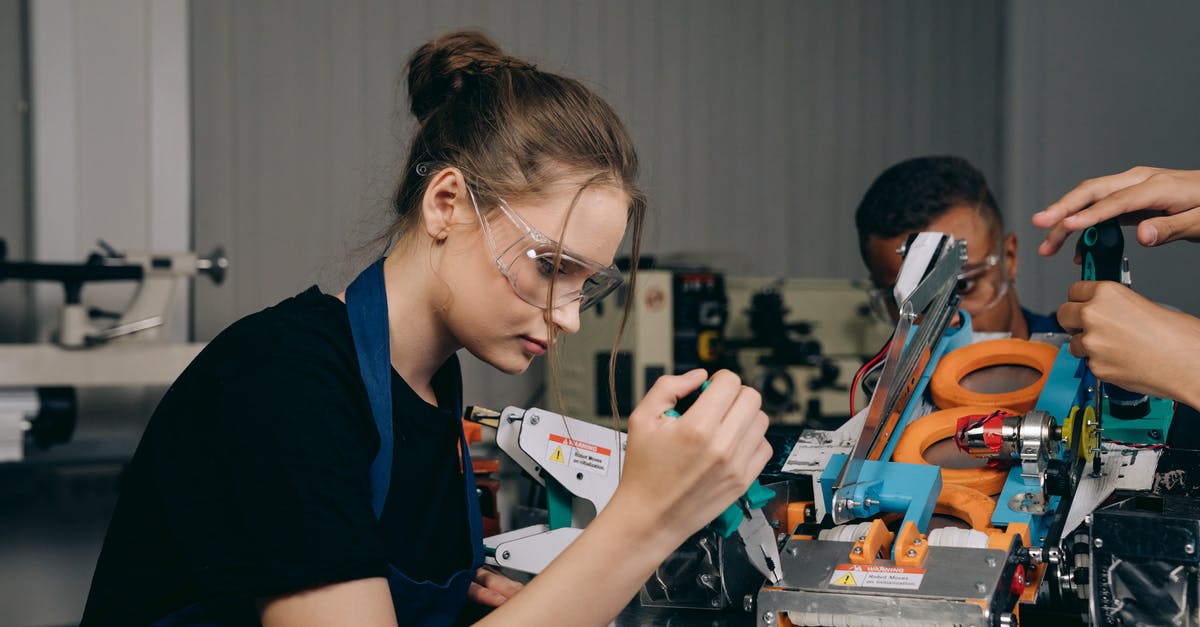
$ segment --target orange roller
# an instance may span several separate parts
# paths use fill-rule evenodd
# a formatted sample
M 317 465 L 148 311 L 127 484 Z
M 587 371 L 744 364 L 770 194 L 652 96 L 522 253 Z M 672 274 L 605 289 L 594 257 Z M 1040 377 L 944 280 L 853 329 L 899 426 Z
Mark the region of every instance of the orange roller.
M 992 529 L 991 524 L 991 518 L 995 508 L 995 502 L 992 498 L 977 490 L 960 485 L 947 483 L 943 486 L 935 506 L 935 513 L 953 517 L 968 523 L 972 529 L 985 532 Z
M 991 414 L 996 408 L 981 406 L 968 406 L 938 411 L 918 419 L 906 426 L 902 435 L 893 452 L 892 460 L 900 463 L 921 464 L 929 464 L 923 453 L 935 443 L 953 437 L 960 417 L 970 415 Z M 942 467 L 941 474 L 944 484 L 953 484 L 971 488 L 989 496 L 1000 494 L 1008 474 L 1006 470 L 988 467 L 965 469 L 955 469 Z
M 939 361 L 929 385 L 934 402 L 939 408 L 945 409 L 970 405 L 986 405 L 994 409 L 1003 407 L 1010 408 L 1015 413 L 1024 413 L 1033 409 L 1046 381 L 1059 350 L 1048 344 L 1017 339 L 1001 339 L 972 344 L 950 352 Z M 1029 386 L 1010 392 L 993 394 L 974 392 L 962 387 L 961 382 L 968 374 L 993 366 L 1024 366 L 1038 371 L 1041 377 Z

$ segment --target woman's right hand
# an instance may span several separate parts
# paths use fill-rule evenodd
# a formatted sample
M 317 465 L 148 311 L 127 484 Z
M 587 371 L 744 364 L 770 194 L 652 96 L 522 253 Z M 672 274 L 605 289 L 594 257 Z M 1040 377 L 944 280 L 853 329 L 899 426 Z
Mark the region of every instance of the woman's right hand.
M 609 507 L 627 508 L 627 515 L 645 516 L 649 529 L 666 534 L 672 548 L 715 517 L 743 494 L 772 456 L 772 449 L 764 437 L 769 419 L 761 410 L 761 396 L 757 391 L 742 385 L 738 376 L 726 370 L 718 371 L 693 405 L 679 418 L 666 417 L 663 413 L 675 406 L 679 400 L 699 388 L 706 378 L 705 370 L 695 370 L 682 375 L 660 377 L 629 417 L 628 442 L 620 483 Z

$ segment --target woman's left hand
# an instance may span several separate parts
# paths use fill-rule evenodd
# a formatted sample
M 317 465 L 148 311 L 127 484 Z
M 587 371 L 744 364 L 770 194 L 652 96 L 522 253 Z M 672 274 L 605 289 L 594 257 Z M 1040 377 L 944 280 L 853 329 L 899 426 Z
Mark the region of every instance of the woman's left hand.
M 478 604 L 490 607 L 498 607 L 522 589 L 523 585 L 505 576 L 485 568 L 479 568 L 468 591 L 468 599 Z

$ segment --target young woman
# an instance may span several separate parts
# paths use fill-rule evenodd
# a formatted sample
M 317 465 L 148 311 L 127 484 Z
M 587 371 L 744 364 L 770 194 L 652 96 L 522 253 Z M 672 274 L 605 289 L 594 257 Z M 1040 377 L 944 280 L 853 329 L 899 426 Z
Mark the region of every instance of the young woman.
M 466 448 L 461 444 L 460 379 L 455 352 L 462 348 L 504 372 L 519 373 L 554 344 L 556 333 L 577 331 L 580 311 L 615 288 L 621 277 L 610 265 L 630 224 L 636 253 L 645 202 L 634 182 L 638 162 L 628 134 L 608 104 L 580 84 L 505 55 L 479 33 L 459 31 L 420 47 L 407 64 L 411 109 L 419 123 L 395 198 L 396 219 L 386 257 L 368 268 L 340 295 L 326 295 L 314 288 L 234 324 L 211 342 L 164 396 L 128 469 L 86 607 L 83 625 L 188 624 L 341 625 L 450 624 L 467 600 L 498 607 L 484 622 L 515 624 L 603 624 L 615 615 L 663 558 L 742 493 L 771 456 L 758 396 L 727 371 L 718 373 L 693 407 L 678 421 L 661 415 L 706 380 L 703 371 L 661 378 L 629 418 L 629 444 L 619 488 L 606 509 L 548 569 L 524 588 L 482 568 L 479 511 Z

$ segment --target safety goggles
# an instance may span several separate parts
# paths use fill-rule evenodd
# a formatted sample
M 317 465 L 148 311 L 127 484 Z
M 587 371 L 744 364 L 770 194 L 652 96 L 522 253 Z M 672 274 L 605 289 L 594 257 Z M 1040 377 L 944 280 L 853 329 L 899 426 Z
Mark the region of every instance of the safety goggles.
M 961 298 L 960 307 L 972 315 L 976 316 L 996 306 L 1007 293 L 1010 283 L 1003 260 L 1002 247 L 1003 238 L 999 238 L 993 248 L 993 252 L 979 262 L 964 265 L 958 276 L 956 292 Z M 899 316 L 899 307 L 894 295 L 894 287 L 884 288 L 873 286 L 867 289 L 871 310 L 880 320 L 888 324 L 896 324 Z
M 483 229 L 489 252 L 500 272 L 508 279 L 517 295 L 529 304 L 545 309 L 553 292 L 552 310 L 579 300 L 580 311 L 590 308 L 622 284 L 622 275 L 614 265 L 603 265 L 563 249 L 559 257 L 559 244 L 531 226 L 502 199 L 497 199 L 498 210 L 486 217 L 480 208 L 473 191 L 468 186 L 468 192 Z

